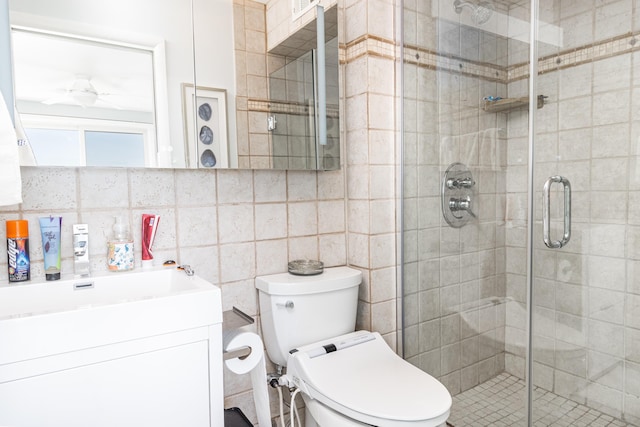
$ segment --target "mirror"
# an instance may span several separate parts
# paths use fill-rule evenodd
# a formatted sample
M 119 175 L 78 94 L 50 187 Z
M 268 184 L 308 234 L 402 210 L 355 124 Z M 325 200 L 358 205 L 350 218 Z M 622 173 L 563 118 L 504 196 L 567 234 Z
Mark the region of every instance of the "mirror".
M 246 39 L 245 28 L 234 28 L 234 6 L 232 0 L 174 0 L 158 2 L 153 0 L 113 0 L 106 2 L 91 0 L 9 0 L 13 49 L 14 83 L 17 112 L 34 154 L 30 164 L 48 166 L 112 166 L 166 168 L 273 168 L 298 169 L 298 163 L 273 160 L 274 153 L 283 156 L 267 127 L 267 114 L 262 106 L 270 104 L 268 94 L 239 93 L 254 74 L 266 73 L 267 54 L 256 55 L 238 48 L 237 38 Z M 336 123 L 338 108 L 327 109 L 327 120 Z M 265 157 L 256 162 L 249 153 L 263 153 Z M 335 43 L 335 61 L 326 61 L 337 67 L 337 43 Z M 265 22 L 263 5 L 256 6 L 253 11 L 260 10 Z M 335 168 L 319 164 L 310 168 L 329 169 Z M 277 53 L 286 63 L 292 59 Z
M 154 50 L 41 31 L 14 26 L 12 35 L 15 81 L 16 106 L 33 153 L 32 162 L 37 159 L 37 164 L 43 166 L 129 166 L 133 167 L 156 166 L 156 159 L 150 155 L 161 140 L 156 141 L 156 115 L 162 112 L 156 109 L 154 89 Z
M 284 169 L 307 169 L 334 170 L 339 168 L 339 147 L 340 131 L 339 108 L 339 71 L 337 25 L 337 7 L 335 6 L 323 12 L 319 10 L 317 15 L 322 17 L 324 30 L 319 30 L 315 37 L 309 37 L 317 30 L 316 23 L 312 21 L 282 44 L 272 50 L 272 55 L 280 54 L 284 60 L 269 73 L 270 106 L 269 119 L 271 138 L 271 160 L 275 168 Z M 317 45 L 317 38 L 325 36 L 323 45 Z

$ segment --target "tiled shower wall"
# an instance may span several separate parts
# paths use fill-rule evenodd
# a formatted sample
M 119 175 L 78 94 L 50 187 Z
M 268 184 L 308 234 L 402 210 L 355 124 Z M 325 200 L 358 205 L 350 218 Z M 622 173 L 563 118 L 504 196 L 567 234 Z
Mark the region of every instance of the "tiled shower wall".
M 559 174 L 570 178 L 572 186 L 572 241 L 562 250 L 546 250 L 540 237 L 535 240 L 535 329 L 534 376 L 537 386 L 636 424 L 640 422 L 640 358 L 639 285 L 640 235 L 638 147 L 640 111 L 640 58 L 637 44 L 639 25 L 637 2 L 624 0 L 612 2 L 561 2 L 541 1 L 542 20 L 563 27 L 565 43 L 561 49 L 541 44 L 539 94 L 549 95 L 547 103 L 537 114 L 536 177 L 535 188 L 541 189 L 547 176 Z M 515 300 L 507 306 L 506 371 L 522 377 L 524 372 L 525 246 L 525 229 L 511 226 L 507 231 L 507 295 Z M 526 211 L 518 208 L 526 199 L 526 140 L 527 112 L 519 111 L 508 114 L 509 146 L 507 185 L 507 206 L 520 221 L 526 218 Z M 527 80 L 519 79 L 524 68 L 523 46 L 514 48 L 515 55 L 510 60 L 509 96 L 526 95 Z M 541 209 L 537 204 L 535 236 L 542 236 L 540 223 Z M 513 7 L 511 15 L 526 19 L 528 11 Z M 552 212 L 559 219 L 560 212 Z
M 564 43 L 562 49 L 540 44 L 540 77 L 538 94 L 550 96 L 537 117 L 536 188 L 542 188 L 545 177 L 556 174 L 570 176 L 573 186 L 573 233 L 571 245 L 560 251 L 545 250 L 540 238 L 535 241 L 536 343 L 535 384 L 568 398 L 637 423 L 640 419 L 640 341 L 636 271 L 638 261 L 637 164 L 639 69 L 637 6 L 631 0 L 608 2 L 541 2 L 542 20 L 563 27 Z M 453 393 L 483 380 L 464 361 L 468 323 L 450 309 L 472 300 L 466 290 L 465 241 L 475 233 L 466 227 L 458 233 L 447 229 L 439 219 L 438 177 L 475 131 L 495 127 L 503 136 L 498 139 L 509 143 L 497 153 L 500 169 L 488 180 L 495 183 L 490 193 L 495 199 L 495 214 L 483 211 L 479 224 L 495 219 L 495 287 L 488 293 L 480 287 L 478 302 L 493 294 L 497 340 L 505 352 L 496 355 L 508 373 L 524 376 L 526 277 L 526 222 L 527 114 L 524 109 L 490 115 L 476 110 L 483 96 L 527 96 L 527 43 L 493 37 L 488 33 L 433 18 L 431 5 L 407 2 L 405 13 L 405 159 L 405 214 L 407 273 L 405 303 L 406 342 L 412 362 L 441 377 Z M 527 21 L 528 8 L 496 1 L 498 12 Z M 481 147 L 478 165 L 479 210 L 486 208 L 483 165 Z M 536 222 L 536 236 L 541 236 L 540 223 Z M 536 221 L 540 220 L 540 207 L 536 204 Z
M 404 77 L 404 245 L 404 341 L 405 357 L 417 366 L 440 379 L 454 395 L 491 378 L 504 369 L 505 239 L 504 195 L 506 168 L 506 122 L 504 116 L 481 110 L 483 96 L 506 96 L 506 85 L 499 77 L 505 74 L 507 40 L 438 16 L 438 8 L 431 9 L 431 2 L 405 2 L 404 19 L 405 48 L 403 61 Z M 479 219 L 459 228 L 452 228 L 443 220 L 441 206 L 441 179 L 445 170 L 454 162 L 464 163 L 470 168 L 475 180 L 473 208 Z

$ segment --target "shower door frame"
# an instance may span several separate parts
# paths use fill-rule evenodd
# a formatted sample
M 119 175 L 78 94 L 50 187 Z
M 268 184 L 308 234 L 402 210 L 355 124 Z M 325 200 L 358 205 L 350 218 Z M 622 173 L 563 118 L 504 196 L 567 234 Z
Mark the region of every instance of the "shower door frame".
M 534 295 L 533 283 L 534 279 L 534 261 L 533 244 L 535 236 L 534 221 L 535 194 L 534 187 L 535 151 L 535 136 L 537 109 L 538 52 L 537 42 L 538 34 L 539 0 L 530 0 L 529 65 L 529 89 L 528 141 L 527 200 L 527 242 L 526 246 L 527 254 L 526 280 L 527 308 L 526 330 L 527 344 L 525 363 L 525 371 L 526 397 L 525 410 L 528 427 L 533 427 L 533 392 L 534 388 L 533 373 L 533 349 L 534 305 L 533 301 Z

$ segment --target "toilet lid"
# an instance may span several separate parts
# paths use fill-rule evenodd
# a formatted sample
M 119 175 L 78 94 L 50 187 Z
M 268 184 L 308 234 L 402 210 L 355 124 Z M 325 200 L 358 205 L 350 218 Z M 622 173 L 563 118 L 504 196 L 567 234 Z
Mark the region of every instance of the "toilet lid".
M 287 372 L 303 384 L 302 389 L 318 400 L 350 417 L 370 424 L 379 425 L 377 420 L 395 420 L 401 423 L 426 421 L 441 417 L 443 422 L 447 418 L 452 402 L 449 392 L 439 381 L 404 360 L 394 353 L 378 333 L 359 331 L 330 340 L 302 347 L 289 356 Z M 318 349 L 327 344 L 353 342 L 354 338 L 361 343 L 314 357 L 309 356 L 318 354 Z

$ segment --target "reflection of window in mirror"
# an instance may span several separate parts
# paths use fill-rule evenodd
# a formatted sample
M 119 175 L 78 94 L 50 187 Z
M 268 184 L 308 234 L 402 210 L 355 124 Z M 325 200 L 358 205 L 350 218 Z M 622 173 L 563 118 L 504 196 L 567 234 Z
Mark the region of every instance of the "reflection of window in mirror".
M 55 128 L 25 128 L 37 164 L 43 166 L 112 166 L 121 167 L 143 167 L 150 162 L 145 159 L 145 145 L 148 140 L 148 129 L 125 131 L 102 130 L 98 131 L 80 127 L 75 129 Z
M 98 131 L 85 131 L 84 137 L 87 166 L 111 166 L 136 167 L 141 167 L 145 165 L 144 134 L 136 133 L 104 132 Z M 121 154 L 125 149 L 129 155 L 123 157 Z
M 38 165 L 63 166 L 156 166 L 156 151 L 153 51 L 146 49 L 90 39 L 30 30 L 22 28 L 12 30 L 16 104 Z M 61 150 L 56 148 L 65 147 L 66 156 L 60 156 Z M 110 157 L 115 157 L 111 163 L 104 163 Z

